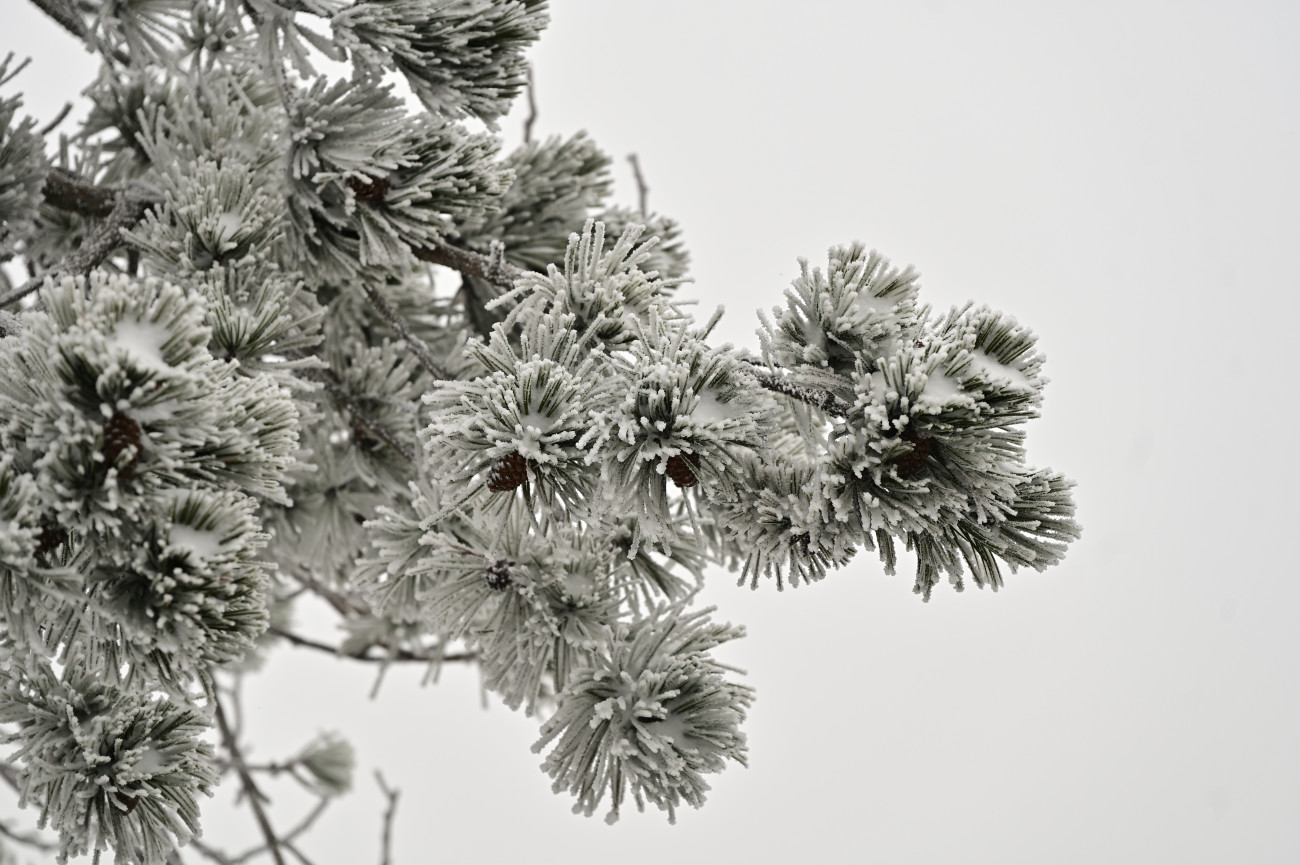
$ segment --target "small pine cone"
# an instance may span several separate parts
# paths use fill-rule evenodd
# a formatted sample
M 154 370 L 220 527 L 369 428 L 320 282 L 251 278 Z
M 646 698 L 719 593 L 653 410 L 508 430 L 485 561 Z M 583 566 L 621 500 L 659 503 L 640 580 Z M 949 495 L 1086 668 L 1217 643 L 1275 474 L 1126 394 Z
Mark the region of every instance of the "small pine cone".
M 689 452 L 683 452 L 669 458 L 666 465 L 666 473 L 678 488 L 688 488 L 699 484 L 700 480 L 697 471 L 700 464 L 700 459 L 696 454 Z
M 503 591 L 512 584 L 510 568 L 515 563 L 507 560 L 499 560 L 486 567 L 486 580 L 488 587 L 495 591 Z
M 40 532 L 37 538 L 36 554 L 43 557 L 49 556 L 62 544 L 66 542 L 68 538 L 67 530 L 43 519 L 40 526 Z
M 487 488 L 493 492 L 499 492 L 512 491 L 527 482 L 527 469 L 536 467 L 537 463 L 533 460 L 527 460 L 516 451 L 496 459 L 490 471 L 487 482 Z
M 123 807 L 127 815 L 136 809 L 139 801 L 138 797 L 131 796 L 119 791 L 113 794 L 114 797 L 118 804 Z
M 120 455 L 129 447 L 134 447 L 134 452 L 129 461 L 118 468 L 118 479 L 126 482 L 133 478 L 143 449 L 143 432 L 138 422 L 122 412 L 116 412 L 103 426 L 103 445 L 102 450 L 107 466 L 111 467 L 115 465 Z
M 367 175 L 365 179 L 354 177 L 347 178 L 346 183 L 356 196 L 357 200 L 367 202 L 382 201 L 391 187 L 390 181 L 385 177 L 375 177 Z
M 912 450 L 895 461 L 896 470 L 900 478 L 911 479 L 920 473 L 924 468 L 933 446 L 933 439 L 922 436 L 909 427 L 902 434 L 902 439 L 913 445 Z

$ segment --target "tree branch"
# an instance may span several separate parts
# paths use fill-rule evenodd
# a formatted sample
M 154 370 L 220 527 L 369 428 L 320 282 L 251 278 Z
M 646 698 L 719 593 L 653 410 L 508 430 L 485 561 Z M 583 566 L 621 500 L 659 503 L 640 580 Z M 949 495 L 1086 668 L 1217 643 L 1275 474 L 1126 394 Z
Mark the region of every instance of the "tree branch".
M 762 387 L 766 389 L 814 407 L 826 414 L 847 417 L 852 408 L 850 404 L 825 389 L 800 385 L 790 381 L 778 372 L 765 369 L 755 360 L 746 360 L 751 366 L 751 372 Z
M 92 44 L 91 35 L 83 18 L 78 14 L 73 5 L 65 0 L 32 0 L 33 4 L 89 48 L 100 47 Z M 129 56 L 120 49 L 114 48 L 109 53 L 112 58 L 123 65 L 129 65 Z
M 404 320 L 373 285 L 366 284 L 363 288 L 368 298 L 388 324 L 407 342 L 408 346 L 422 365 L 437 379 L 444 380 L 452 377 L 448 371 L 439 363 L 423 340 L 411 331 Z
M 47 279 L 56 279 L 65 275 L 84 276 L 105 260 L 121 243 L 121 232 L 134 226 L 155 202 L 130 190 L 97 186 L 83 182 L 66 171 L 56 169 L 47 176 L 43 191 L 47 202 L 56 207 L 91 217 L 101 217 L 102 221 L 82 243 L 79 249 L 50 271 L 32 278 L 22 286 L 0 297 L 0 309 L 18 301 L 40 288 Z
M 412 247 L 413 254 L 421 260 L 447 267 L 465 274 L 478 277 L 506 289 L 514 288 L 514 282 L 529 272 L 508 263 L 504 260 L 504 249 L 499 247 L 490 257 L 444 243 L 439 242 L 430 247 Z
M 232 764 L 235 768 L 256 820 L 266 842 L 267 848 L 276 865 L 285 865 L 278 839 L 262 806 L 263 795 L 258 788 L 249 770 L 225 716 L 220 700 L 214 687 L 212 693 L 216 719 L 223 742 L 230 755 Z
M 335 374 L 331 370 L 305 369 L 303 374 L 322 383 L 327 391 L 339 405 L 346 409 L 356 422 L 385 444 L 392 448 L 410 464 L 416 464 L 416 457 L 386 429 L 367 415 L 359 400 L 346 390 Z

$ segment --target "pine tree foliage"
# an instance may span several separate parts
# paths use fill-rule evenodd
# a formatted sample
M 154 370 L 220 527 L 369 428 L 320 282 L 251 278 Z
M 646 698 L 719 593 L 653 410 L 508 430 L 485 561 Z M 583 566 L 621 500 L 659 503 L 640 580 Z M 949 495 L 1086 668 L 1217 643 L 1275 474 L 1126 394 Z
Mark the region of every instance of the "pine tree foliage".
M 713 651 L 744 633 L 692 605 L 709 565 L 724 564 L 750 585 L 818 582 L 867 548 L 893 573 L 902 546 L 917 560 L 914 590 L 927 600 L 939 581 L 1000 588 L 1005 570 L 1053 565 L 1078 533 L 1068 479 L 1025 464 L 1024 424 L 1038 415 L 1046 379 L 1034 334 L 1007 315 L 975 304 L 937 314 L 921 302 L 916 274 L 857 244 L 832 248 L 824 267 L 808 265 L 762 322 L 757 353 L 710 340 L 719 316 L 699 321 L 678 298 L 690 264 L 677 223 L 611 202 L 610 160 L 585 133 L 528 142 L 504 155 L 494 125 L 526 82 L 525 52 L 547 22 L 539 0 L 124 0 L 72 3 L 40 4 L 105 60 L 82 126 L 53 146 L 22 113 L 19 96 L 0 94 L 0 258 L 26 267 L 31 280 L 0 295 L 0 725 L 23 800 L 58 837 L 61 858 L 110 850 L 118 862 L 169 863 L 199 831 L 198 801 L 228 768 L 242 785 L 273 860 L 280 844 L 221 702 L 278 638 L 320 647 L 292 631 L 290 609 L 305 593 L 328 601 L 347 636 L 337 652 L 368 661 L 473 662 L 504 704 L 542 717 L 543 771 L 589 815 L 608 797 L 611 822 L 627 799 L 668 812 L 703 803 L 709 774 L 747 758 L 743 723 L 754 694 Z M 286 771 L 324 801 L 351 787 L 352 747 L 327 734 L 267 771 Z M 6 94 L 21 83 L 12 59 L 0 66 Z M 343 79 L 317 72 L 321 60 L 347 64 Z

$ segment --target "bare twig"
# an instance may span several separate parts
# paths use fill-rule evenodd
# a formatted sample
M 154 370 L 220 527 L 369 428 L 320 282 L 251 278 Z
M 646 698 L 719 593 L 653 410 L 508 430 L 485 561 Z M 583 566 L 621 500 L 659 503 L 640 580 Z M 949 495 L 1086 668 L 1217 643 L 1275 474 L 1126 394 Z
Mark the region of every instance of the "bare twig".
M 42 137 L 53 131 L 67 116 L 70 112 L 73 106 L 71 102 L 67 102 L 55 117 L 37 132 Z
M 193 848 L 208 859 L 221 865 L 234 865 L 234 861 L 228 855 L 196 838 L 192 838 L 189 843 Z
M 266 842 L 266 847 L 276 865 L 285 865 L 278 839 L 270 823 L 262 804 L 264 796 L 258 788 L 245 762 L 241 751 L 228 723 L 219 698 L 213 689 L 213 704 L 215 711 L 215 717 L 224 744 L 230 756 L 248 800 L 256 821 Z
M 373 285 L 366 285 L 364 289 L 368 298 L 388 324 L 407 342 L 408 346 L 422 365 L 437 379 L 451 379 L 450 374 L 437 360 L 422 339 L 412 332 L 404 320 Z
M 351 653 L 344 653 L 337 647 L 302 636 L 272 625 L 268 631 L 296 646 L 323 652 L 339 658 L 371 663 L 410 662 L 432 663 L 450 661 L 455 662 L 477 660 L 477 655 L 472 652 L 453 653 L 440 655 L 434 654 L 421 654 L 402 649 L 392 650 L 390 655 L 377 656 L 368 654 L 373 646 L 387 648 L 379 644 L 373 644 Z
M 389 788 L 380 772 L 376 770 L 374 774 L 377 782 L 387 801 L 387 805 L 383 819 L 382 843 L 380 865 L 390 865 L 391 858 L 391 845 L 393 822 L 400 790 Z
M 84 20 L 69 0 L 31 0 L 35 5 L 72 35 L 91 47 L 90 33 Z M 129 65 L 129 56 L 120 49 L 114 48 L 109 53 L 112 58 L 123 65 Z
M 530 63 L 527 73 L 526 93 L 528 108 L 528 114 L 524 122 L 523 139 L 524 144 L 531 142 L 533 125 L 537 117 L 537 108 L 535 98 L 535 89 L 533 69 Z
M 637 188 L 639 211 L 643 217 L 648 214 L 647 205 L 648 186 L 646 184 L 642 173 L 637 154 L 633 153 L 627 157 L 632 167 Z

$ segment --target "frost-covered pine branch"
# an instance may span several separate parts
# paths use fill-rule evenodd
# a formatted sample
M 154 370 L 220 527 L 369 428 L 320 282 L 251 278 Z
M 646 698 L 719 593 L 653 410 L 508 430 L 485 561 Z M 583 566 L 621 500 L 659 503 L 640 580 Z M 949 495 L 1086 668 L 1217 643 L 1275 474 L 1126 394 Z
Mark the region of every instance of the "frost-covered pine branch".
M 0 258 L 27 274 L 0 293 L 0 733 L 11 748 L 0 768 L 65 857 L 111 851 L 118 862 L 171 863 L 189 841 L 213 862 L 240 858 L 200 834 L 199 803 L 224 776 L 243 790 L 265 853 L 281 861 L 352 777 L 352 747 L 329 734 L 267 765 L 245 760 L 236 685 L 276 643 L 370 663 L 475 663 L 504 704 L 540 716 L 543 769 L 583 814 L 631 801 L 667 811 L 703 804 L 709 774 L 747 758 L 743 721 L 754 694 L 713 651 L 744 632 L 693 606 L 709 565 L 726 565 L 752 586 L 819 581 L 866 548 L 894 570 L 900 545 L 916 555 L 915 591 L 927 599 L 939 581 L 999 588 L 1005 570 L 1053 565 L 1078 533 L 1069 480 L 1025 464 L 1023 424 L 1037 415 L 1045 382 L 1034 334 L 1003 313 L 971 305 L 938 314 L 921 303 L 916 274 L 857 244 L 832 248 L 823 267 L 807 264 L 762 325 L 757 353 L 718 343 L 678 298 L 690 263 L 674 220 L 611 203 L 610 158 L 582 131 L 503 151 L 493 127 L 527 80 L 523 52 L 546 26 L 546 3 L 535 0 L 133 0 L 36 3 L 104 59 L 87 118 L 58 148 L 22 114 L 15 63 L 0 64 Z M 297 827 L 277 818 L 258 790 L 273 778 L 296 780 L 320 801 Z M 347 635 L 336 644 L 294 629 L 290 613 L 304 596 L 324 600 Z M 346 80 L 317 73 L 320 58 L 349 64 Z M 420 103 L 414 108 L 393 90 L 400 75 Z

